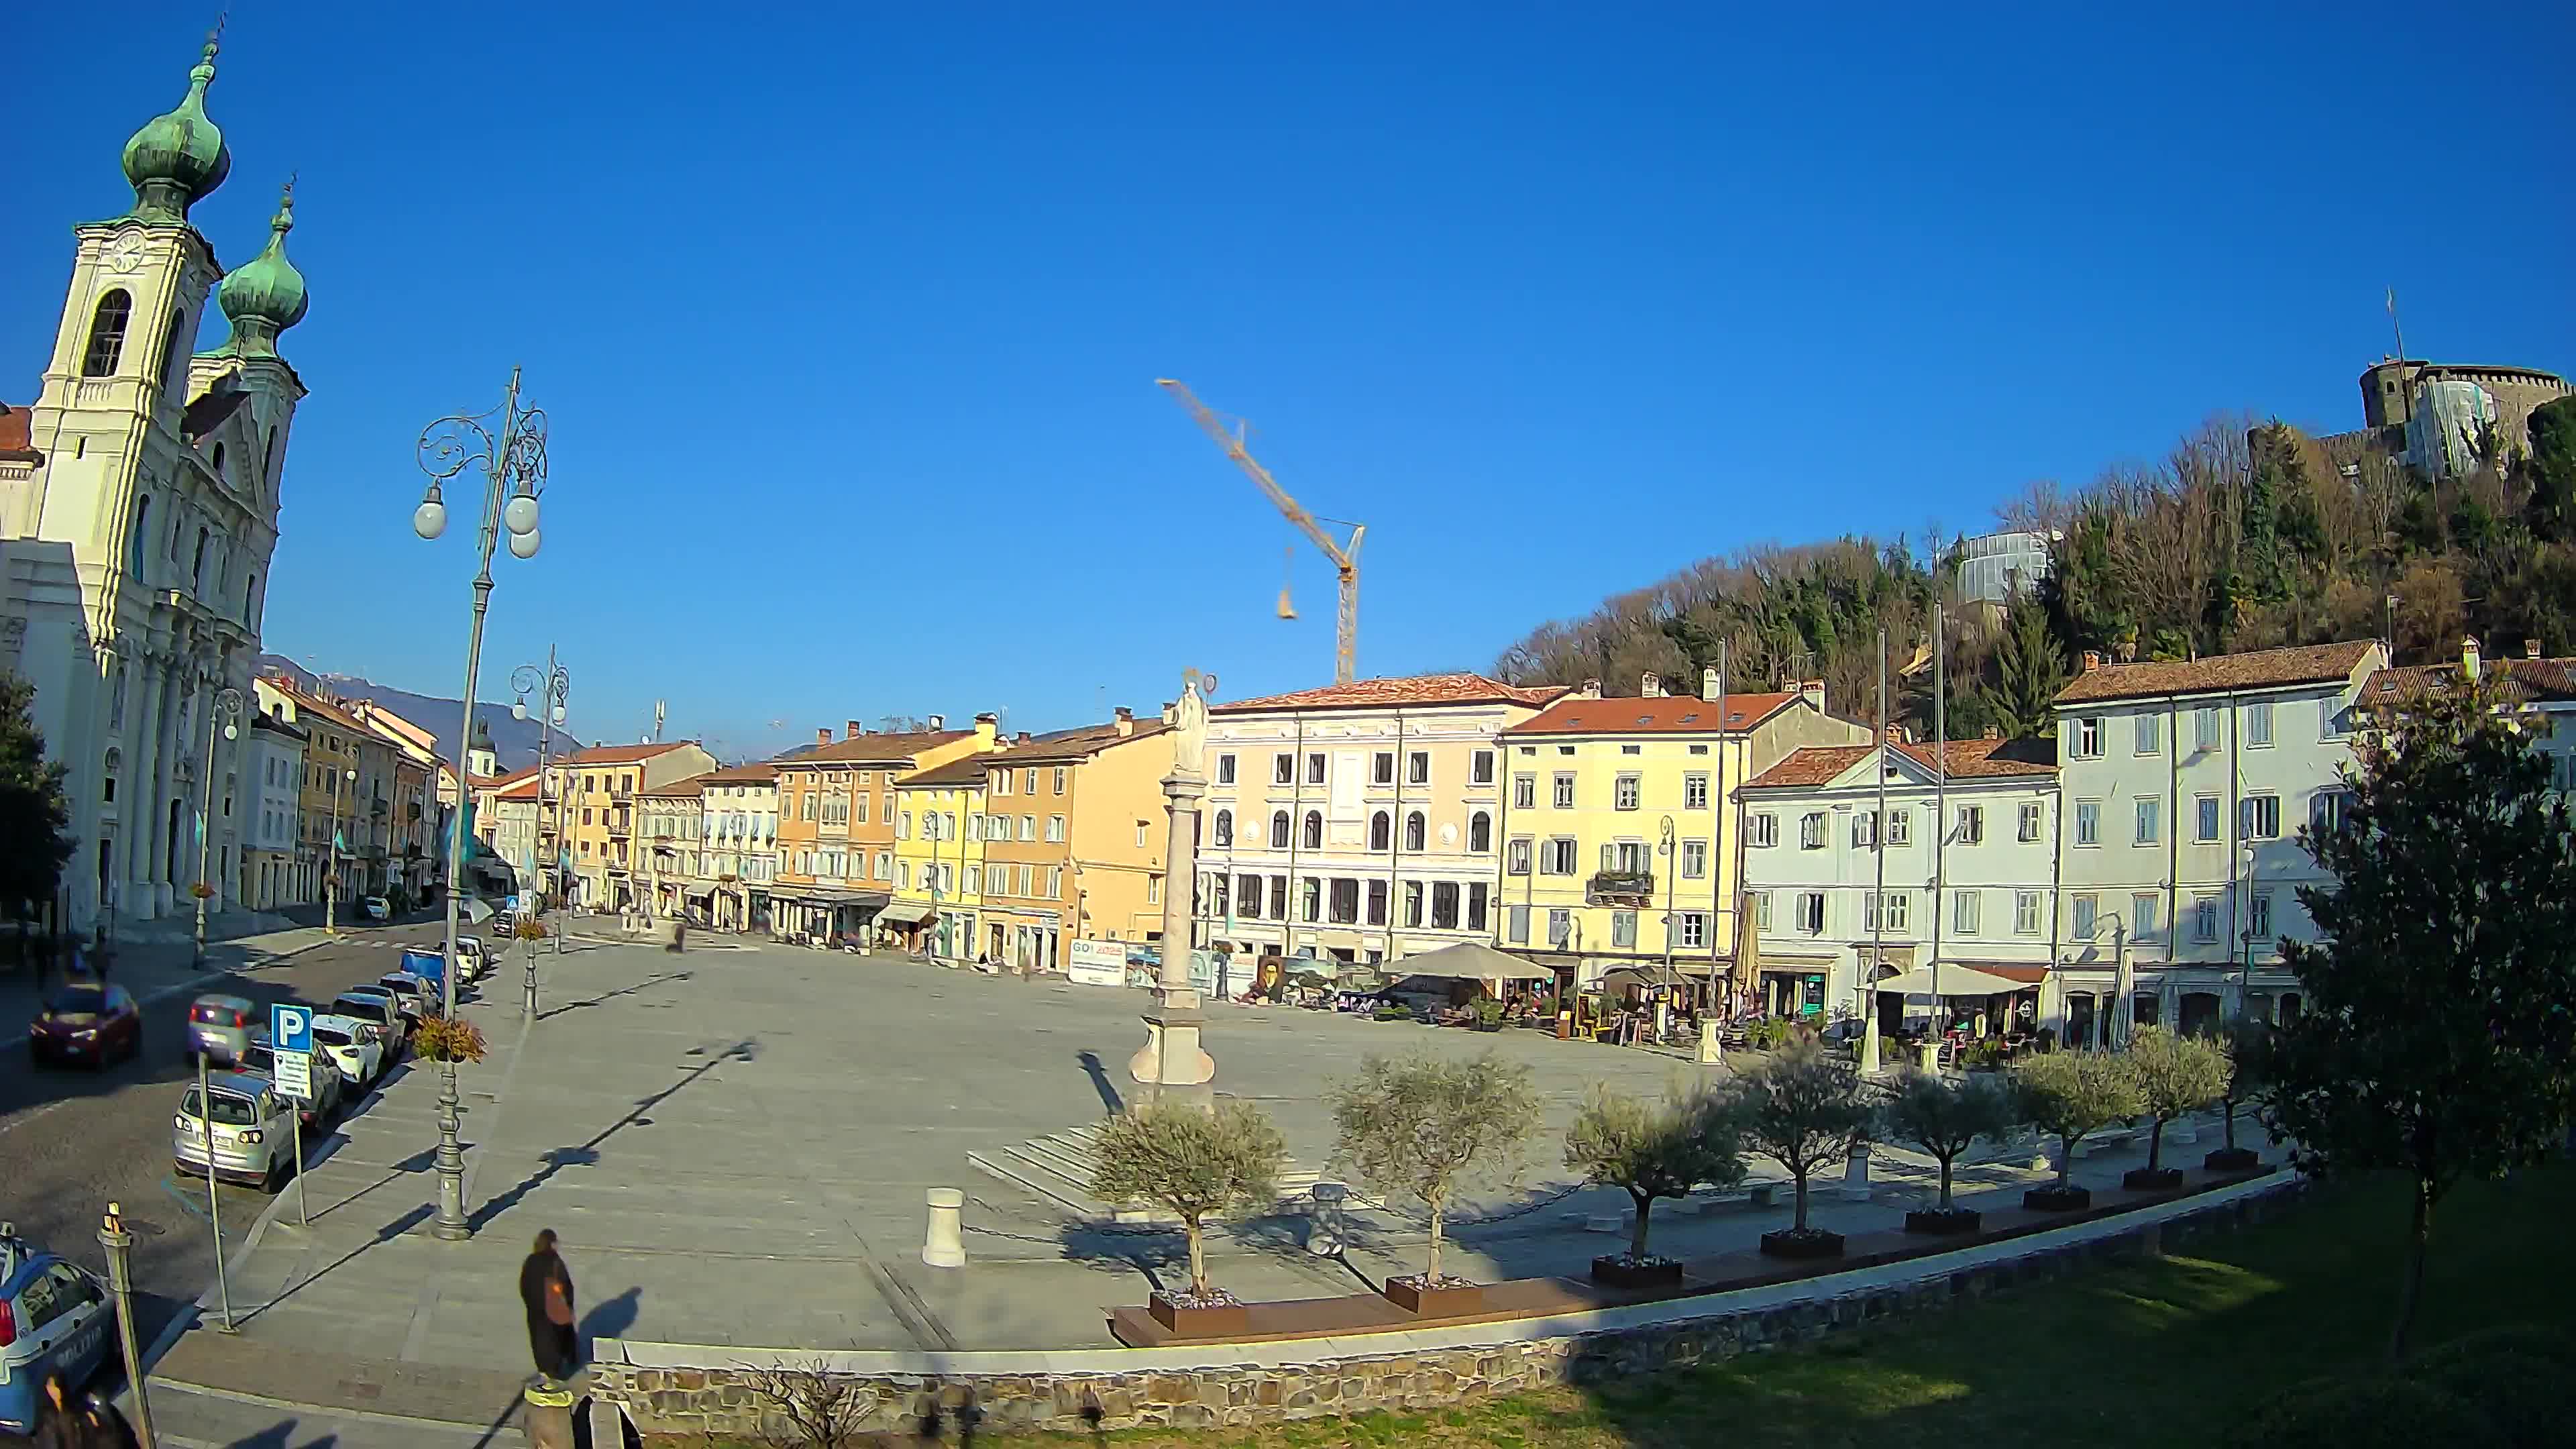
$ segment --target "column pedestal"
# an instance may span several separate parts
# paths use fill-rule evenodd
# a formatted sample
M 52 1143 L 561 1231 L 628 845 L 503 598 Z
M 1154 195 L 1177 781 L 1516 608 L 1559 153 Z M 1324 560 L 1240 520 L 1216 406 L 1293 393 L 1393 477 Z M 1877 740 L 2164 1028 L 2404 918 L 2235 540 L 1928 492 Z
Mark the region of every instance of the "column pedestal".
M 1142 1016 L 1149 1032 L 1144 1046 L 1130 1059 L 1130 1074 L 1138 1083 L 1171 1086 L 1197 1086 L 1211 1081 L 1215 1070 L 1212 1058 L 1201 1046 L 1200 1035 L 1204 1020 L 1195 989 L 1162 990 L 1156 1007 Z

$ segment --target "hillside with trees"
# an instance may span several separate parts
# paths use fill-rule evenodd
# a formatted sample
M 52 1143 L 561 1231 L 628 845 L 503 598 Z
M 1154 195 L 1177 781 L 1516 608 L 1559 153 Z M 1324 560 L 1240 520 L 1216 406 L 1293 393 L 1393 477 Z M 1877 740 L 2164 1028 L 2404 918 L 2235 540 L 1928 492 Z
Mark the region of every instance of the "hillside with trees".
M 2375 448 L 2344 471 L 2315 440 L 2277 421 L 2213 417 L 2155 463 L 2115 466 L 2080 491 L 2039 484 L 1997 509 L 1998 526 L 2053 534 L 2051 576 L 2006 606 L 1947 611 L 1949 724 L 1953 738 L 1995 728 L 2012 738 L 2046 730 L 2049 701 L 2086 649 L 2116 658 L 2167 659 L 2392 634 L 2401 661 L 2450 655 L 2473 633 L 2494 652 L 2519 651 L 2525 638 L 2564 653 L 2576 615 L 2576 396 L 2534 411 L 2527 452 L 2483 443 L 2476 466 L 2460 477 L 2430 480 Z M 1730 689 L 1784 688 L 1796 679 L 1823 679 L 1834 712 L 1866 719 L 1874 707 L 1877 631 L 1887 631 L 1891 716 L 1927 732 L 1931 723 L 1929 640 L 1934 599 L 1954 596 L 1957 539 L 1930 529 L 1916 535 L 1760 546 L 1698 562 L 1649 587 L 1610 598 L 1586 618 L 1542 624 L 1501 654 L 1492 672 L 1513 683 L 1602 681 L 1605 693 L 1635 693 L 1642 672 L 1694 682 L 1724 654 Z

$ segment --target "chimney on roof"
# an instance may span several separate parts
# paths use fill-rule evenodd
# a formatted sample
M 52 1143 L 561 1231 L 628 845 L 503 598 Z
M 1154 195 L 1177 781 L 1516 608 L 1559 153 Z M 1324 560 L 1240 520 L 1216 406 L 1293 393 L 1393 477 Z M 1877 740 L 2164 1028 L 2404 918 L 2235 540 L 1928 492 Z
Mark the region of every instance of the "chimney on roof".
M 1660 675 L 1654 671 L 1646 671 L 1641 674 L 1639 694 L 1644 698 L 1661 698 L 1664 692 Z
M 1901 745 L 1908 742 L 1907 733 L 1904 726 L 1891 723 L 1886 728 L 1884 739 L 1885 743 Z
M 2538 638 L 2527 638 L 2524 642 L 2525 650 L 2524 657 L 2528 660 L 2539 660 L 2542 656 L 2542 644 Z
M 1981 738 L 1988 741 L 1997 741 L 2001 739 L 1999 726 L 1989 724 L 1983 729 Z
M 2462 644 L 2461 661 L 2462 677 L 2472 683 L 2479 679 L 2481 661 L 2479 640 L 2473 635 L 2465 636 Z
M 1715 699 L 1719 691 L 1720 683 L 1717 669 L 1713 666 L 1703 668 L 1700 695 L 1702 699 Z
M 860 738 L 864 732 L 861 721 L 854 719 L 845 720 L 845 739 L 853 739 Z
M 1031 739 L 1031 733 L 1025 730 L 1017 731 L 1013 743 L 1023 745 L 1030 743 Z
M 999 747 L 997 712 L 978 712 L 974 719 L 974 731 L 978 750 Z
M 1796 690 L 1804 700 L 1811 705 L 1821 714 L 1827 711 L 1827 699 L 1825 680 L 1812 680 L 1800 681 Z
M 1601 697 L 1601 681 L 1597 678 L 1588 678 L 1583 681 L 1581 686 L 1575 693 L 1574 698 L 1597 700 Z
M 1161 705 L 1160 715 L 1161 723 L 1168 727 L 1176 724 L 1176 701 L 1166 701 Z
M 1115 708 L 1113 726 L 1120 738 L 1132 735 L 1134 731 L 1133 711 L 1130 707 L 1121 706 Z
M 2097 650 L 2087 650 L 2082 652 L 2082 671 L 2087 674 L 2098 670 L 2103 661 L 2101 653 Z
M 816 744 L 821 745 L 827 745 L 831 743 L 833 738 L 828 727 L 818 727 Z
M 945 714 L 932 714 L 927 717 L 926 723 L 928 731 L 935 732 L 945 731 Z

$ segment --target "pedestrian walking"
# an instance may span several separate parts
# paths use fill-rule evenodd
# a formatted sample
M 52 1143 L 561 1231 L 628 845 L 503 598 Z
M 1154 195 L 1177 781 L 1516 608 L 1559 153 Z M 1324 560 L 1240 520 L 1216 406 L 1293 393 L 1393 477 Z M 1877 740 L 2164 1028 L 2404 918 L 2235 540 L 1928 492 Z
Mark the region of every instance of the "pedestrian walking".
M 122 1417 L 94 1398 L 76 1399 L 70 1394 L 60 1373 L 47 1373 L 37 1408 L 37 1423 L 32 1439 L 33 1449 L 120 1449 L 135 1442 Z
M 537 1233 L 532 1251 L 523 1262 L 519 1282 L 535 1368 L 546 1379 L 559 1382 L 571 1377 L 579 1361 L 572 1277 L 557 1250 L 557 1235 L 550 1229 Z

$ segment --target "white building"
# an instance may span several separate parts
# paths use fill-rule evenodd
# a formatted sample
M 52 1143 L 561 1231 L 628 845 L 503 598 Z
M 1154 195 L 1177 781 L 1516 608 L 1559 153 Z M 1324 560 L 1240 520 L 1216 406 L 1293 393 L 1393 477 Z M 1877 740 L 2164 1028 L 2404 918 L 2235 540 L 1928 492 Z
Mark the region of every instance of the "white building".
M 2060 789 L 2053 741 L 1953 740 L 1945 750 L 1904 743 L 1802 748 L 1743 787 L 1745 879 L 1758 936 L 1757 1003 L 1769 1013 L 1832 1020 L 1859 1013 L 1864 967 L 1875 960 L 1881 1013 L 1929 1012 L 1935 984 L 1944 997 L 2006 990 L 1989 1009 L 2037 1020 L 2053 951 L 2056 827 Z M 1883 779 L 1885 824 L 1878 825 Z
M 1210 710 L 1198 867 L 1207 881 L 1196 907 L 1203 940 L 1257 956 L 1269 952 L 1354 963 L 1388 962 L 1460 942 L 1493 942 L 1500 860 L 1494 826 L 1503 805 L 1498 735 L 1566 693 L 1563 687 L 1522 688 L 1461 673 L 1367 680 L 1217 705 Z
M 2295 839 L 2300 826 L 2331 812 L 2341 797 L 2338 769 L 2349 760 L 2355 706 L 2371 677 L 2390 663 L 2384 645 L 2370 641 L 2271 650 L 2181 662 L 2107 663 L 2093 653 L 2055 701 L 2064 806 L 2060 822 L 2061 902 L 2057 976 L 2066 1038 L 2085 1043 L 2126 996 L 2136 1024 L 2201 1025 L 2229 1017 L 2242 979 L 2257 1017 L 2297 1010 L 2297 982 L 2282 967 L 2279 941 L 2313 934 L 2295 889 L 2324 879 Z
M 691 897 L 705 905 L 716 928 L 729 930 L 761 930 L 770 912 L 770 889 L 777 870 L 777 764 L 759 763 L 718 770 L 703 776 L 702 878 Z
M 304 835 L 300 814 L 305 764 L 306 731 L 264 710 L 251 711 L 241 735 L 240 787 L 236 792 L 243 838 L 241 875 L 236 887 L 239 899 L 253 909 L 271 911 L 308 902 L 297 866 L 297 848 Z
M 66 765 L 78 854 L 64 876 L 71 923 L 88 930 L 103 902 L 138 920 L 187 909 L 216 691 L 231 686 L 248 700 L 289 435 L 305 387 L 277 350 L 279 335 L 306 314 L 306 285 L 284 254 L 293 198 L 281 201 L 265 251 L 227 275 L 188 210 L 225 180 L 232 158 L 204 107 L 217 49 L 210 40 L 178 107 L 134 132 L 121 158 L 135 201 L 121 216 L 80 225 L 53 351 L 33 407 L 0 410 L 0 661 L 36 684 L 35 721 L 54 756 Z M 232 325 L 229 339 L 209 352 L 195 353 L 211 292 Z M 232 860 L 240 817 L 217 817 L 210 856 Z M 218 776 L 240 769 L 229 745 L 212 766 Z

